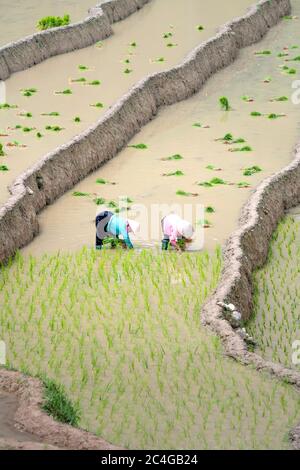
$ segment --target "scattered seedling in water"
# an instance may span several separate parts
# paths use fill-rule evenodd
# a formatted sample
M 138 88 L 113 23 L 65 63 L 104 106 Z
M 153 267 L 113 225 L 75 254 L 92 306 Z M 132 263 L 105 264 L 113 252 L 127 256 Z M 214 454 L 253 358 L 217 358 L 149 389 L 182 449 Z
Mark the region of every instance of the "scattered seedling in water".
M 252 176 L 252 175 L 262 171 L 262 169 L 258 166 L 253 166 L 251 167 L 245 168 L 243 174 L 245 176 Z
M 242 96 L 242 100 L 249 103 L 250 102 L 254 102 L 254 99 L 251 97 L 247 95 L 243 95 L 245 96 Z
M 68 95 L 72 94 L 72 90 L 70 89 L 66 89 L 62 91 L 55 91 L 55 94 L 59 94 Z
M 237 187 L 242 189 L 244 188 L 248 188 L 252 186 L 247 182 L 239 182 L 238 184 L 237 182 Z
M 172 43 L 168 43 L 165 45 L 169 48 L 175 47 L 179 45 L 178 44 Z
M 22 117 L 28 118 L 32 118 L 33 117 L 32 113 L 28 112 L 25 112 L 17 114 Z
M 253 149 L 249 146 L 242 146 L 244 147 L 233 148 L 229 148 L 228 151 L 233 152 L 251 152 L 252 150 Z
M 173 33 L 171 32 L 167 32 L 163 34 L 163 38 L 166 39 L 167 39 L 173 36 Z
M 261 51 L 258 51 L 254 52 L 254 55 L 260 55 L 258 56 L 265 55 L 270 55 L 273 53 L 269 50 L 265 50 Z
M 208 125 L 204 125 L 199 122 L 197 122 L 193 124 L 193 127 L 200 128 L 210 128 L 210 126 Z
M 176 171 L 168 173 L 164 173 L 163 176 L 184 176 L 184 173 L 180 170 L 176 170 Z
M 282 113 L 280 114 L 278 114 L 272 113 L 268 115 L 268 118 L 271 119 L 276 119 L 281 117 L 285 117 L 287 115 Z
M 216 167 L 213 165 L 208 165 L 207 164 L 206 169 L 214 171 L 221 171 L 222 169 L 223 168 Z
M 291 59 L 289 60 L 292 61 L 300 61 L 300 56 L 297 56 Z
M 78 197 L 90 197 L 90 193 L 78 191 L 74 191 L 72 194 L 73 196 Z
M 216 178 L 212 178 L 210 181 L 206 181 L 197 183 L 199 186 L 208 187 L 213 187 L 217 185 L 227 185 L 228 183 L 222 179 L 220 178 L 214 177 Z
M 276 56 L 279 58 L 285 57 L 289 55 L 289 53 L 285 52 L 281 52 Z
M 91 107 L 102 108 L 104 107 L 104 104 L 102 102 L 98 102 L 94 104 L 90 104 Z
M 199 220 L 197 223 L 197 225 L 199 225 L 204 228 L 210 228 L 212 226 L 211 222 L 207 219 L 202 219 L 204 220 Z
M 9 171 L 9 167 L 8 169 L 7 165 L 5 165 L 1 164 L 0 166 L 0 170 L 1 172 L 5 172 Z
M 269 76 L 269 77 L 264 78 L 263 82 L 266 83 L 270 83 L 272 81 L 272 77 Z
M 205 212 L 208 213 L 215 213 L 215 209 L 211 206 L 207 206 L 205 209 Z
M 47 125 L 49 126 L 45 126 L 45 129 L 51 131 L 55 132 L 59 132 L 63 130 L 64 128 L 61 127 L 57 125 L 53 126 Z
M 23 127 L 23 132 L 28 133 L 36 129 L 37 128 L 31 127 L 33 128 L 29 127 Z M 20 128 L 22 127 L 21 125 Z
M 22 95 L 26 97 L 30 97 L 34 95 L 36 92 L 37 94 L 37 89 L 35 88 L 29 88 L 25 89 L 21 89 Z
M 102 48 L 103 46 L 103 42 L 102 41 L 98 41 L 95 46 L 98 48 Z
M 150 61 L 153 63 L 161 63 L 165 62 L 165 58 L 164 57 L 160 57 L 158 58 L 157 58 L 153 60 Z
M 231 105 L 230 107 L 229 101 L 227 97 L 223 96 L 224 97 L 219 98 L 219 102 L 222 110 L 226 111 L 230 111 L 231 109 Z
M 93 200 L 94 203 L 98 206 L 104 205 L 106 202 L 104 198 L 96 196 Z
M 269 101 L 273 102 L 281 102 L 288 101 L 288 97 L 284 96 L 279 96 L 281 97 L 274 98 Z
M 244 143 L 246 142 L 244 138 L 234 138 L 232 134 L 230 133 L 228 133 L 224 135 L 224 137 L 216 139 L 216 141 L 221 141 L 225 144 L 237 144 Z
M 100 84 L 102 83 L 98 80 L 94 80 L 92 81 L 87 83 L 87 85 L 96 86 L 102 85 Z
M 0 109 L 15 109 L 19 107 L 16 105 L 11 105 L 7 103 L 3 103 L 1 104 L 0 105 Z
M 58 112 L 52 112 L 48 113 L 43 113 L 40 115 L 44 116 L 55 117 L 60 116 L 60 113 Z
M 19 142 L 15 140 L 11 142 L 9 142 L 5 145 L 8 147 L 12 147 L 25 148 L 28 146 L 24 144 L 22 144 Z M 1 157 L 1 153 L 0 151 L 0 155 Z
M 128 68 L 127 67 L 124 71 L 124 74 L 129 74 L 133 72 L 133 70 Z
M 249 114 L 253 117 L 259 117 L 263 115 L 262 113 L 255 111 L 254 111 Z
M 199 196 L 199 194 L 198 193 L 194 193 L 188 192 L 181 190 L 177 190 L 176 193 L 176 195 L 180 196 L 195 197 Z
M 78 64 L 78 69 L 82 71 L 88 71 L 89 69 L 89 67 L 81 64 L 79 66 Z
M 44 136 L 40 133 L 42 132 L 37 132 L 36 137 L 39 139 L 43 137 Z
M 98 178 L 96 181 L 97 184 L 103 184 L 116 185 L 116 183 L 115 182 L 111 182 L 106 180 L 102 178 Z
M 77 115 L 74 119 L 74 122 L 77 123 L 81 122 L 81 118 L 78 116 Z
M 203 31 L 204 30 L 204 26 L 202 25 L 197 25 L 197 30 L 199 31 Z
M 174 154 L 174 155 L 167 157 L 162 158 L 161 160 L 164 161 L 182 160 L 184 158 L 179 154 Z
M 0 156 L 5 156 L 6 154 L 4 152 L 3 148 L 3 144 L 0 143 Z
M 43 18 L 38 21 L 37 25 L 37 29 L 41 30 L 45 30 L 57 27 L 65 26 L 70 24 L 70 15 L 66 13 L 63 17 L 55 16 L 48 16 Z
M 86 78 L 85 77 L 81 77 L 76 79 L 71 79 L 70 82 L 73 83 L 84 83 L 86 82 Z
M 132 148 L 142 150 L 146 149 L 149 147 L 146 144 L 142 143 L 138 144 L 136 144 L 128 145 L 128 148 Z
M 130 47 L 135 47 L 133 48 L 137 47 L 137 43 L 134 41 L 129 44 Z
M 292 15 L 286 15 L 288 16 L 284 16 L 283 19 L 288 20 L 294 20 L 298 19 L 298 16 Z

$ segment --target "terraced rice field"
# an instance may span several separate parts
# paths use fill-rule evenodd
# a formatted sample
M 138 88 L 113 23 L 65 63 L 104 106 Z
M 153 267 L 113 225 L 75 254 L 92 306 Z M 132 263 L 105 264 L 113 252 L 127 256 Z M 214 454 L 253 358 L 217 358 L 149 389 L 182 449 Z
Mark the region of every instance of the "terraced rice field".
M 300 211 L 299 207 L 283 220 L 274 235 L 270 249 L 268 262 L 263 268 L 257 271 L 254 277 L 255 285 L 255 307 L 254 314 L 249 324 L 249 330 L 258 343 L 258 349 L 264 358 L 281 364 L 289 368 L 300 370 L 300 306 L 299 301 L 300 295 Z

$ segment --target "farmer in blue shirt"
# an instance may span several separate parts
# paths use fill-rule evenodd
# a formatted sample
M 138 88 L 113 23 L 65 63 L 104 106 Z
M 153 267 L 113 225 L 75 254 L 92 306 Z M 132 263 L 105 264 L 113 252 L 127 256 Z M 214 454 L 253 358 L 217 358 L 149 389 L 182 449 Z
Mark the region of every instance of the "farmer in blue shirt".
M 129 233 L 131 232 L 136 233 L 139 229 L 139 223 L 133 220 L 128 219 L 124 219 L 113 213 L 109 211 L 103 211 L 96 216 L 96 249 L 101 249 L 103 245 L 105 238 L 111 237 L 119 239 L 120 234 L 127 248 L 132 249 L 133 245 L 130 239 Z

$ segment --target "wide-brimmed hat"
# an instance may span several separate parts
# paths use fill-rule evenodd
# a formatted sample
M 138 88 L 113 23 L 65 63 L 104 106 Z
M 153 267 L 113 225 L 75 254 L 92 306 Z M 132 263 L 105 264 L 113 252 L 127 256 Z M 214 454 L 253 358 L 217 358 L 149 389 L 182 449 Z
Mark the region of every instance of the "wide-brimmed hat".
M 194 229 L 191 223 L 185 220 L 181 219 L 177 221 L 177 229 L 180 234 L 181 235 L 185 238 L 187 239 L 191 239 L 194 233 Z
M 128 219 L 127 222 L 130 228 L 135 235 L 138 232 L 140 228 L 140 223 L 134 220 L 130 219 Z

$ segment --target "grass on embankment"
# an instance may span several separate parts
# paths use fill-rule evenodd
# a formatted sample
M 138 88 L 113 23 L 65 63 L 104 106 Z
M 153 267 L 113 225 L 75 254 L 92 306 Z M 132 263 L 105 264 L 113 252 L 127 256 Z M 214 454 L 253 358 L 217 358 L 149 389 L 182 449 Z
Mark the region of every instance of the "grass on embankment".
M 268 360 L 278 362 L 287 367 L 300 370 L 300 366 L 293 364 L 292 357 L 295 350 L 291 347 L 295 341 L 300 340 L 300 221 L 295 220 L 292 216 L 287 216 L 280 224 L 273 237 L 266 265 L 255 273 L 254 277 L 255 289 L 255 306 L 253 315 L 248 325 L 249 331 L 254 337 L 263 356 Z
M 63 386 L 69 399 L 78 406 L 79 425 L 99 434 L 112 443 L 129 448 L 181 449 L 230 448 L 274 449 L 287 447 L 287 432 L 299 421 L 299 397 L 292 388 L 224 357 L 220 341 L 200 325 L 201 306 L 218 282 L 222 263 L 220 249 L 213 253 L 183 254 L 171 253 L 107 251 L 98 252 L 85 249 L 74 255 L 69 254 L 47 255 L 40 259 L 16 257 L 0 274 L 0 337 L 6 342 L 9 366 L 29 372 L 34 375 L 46 376 Z

